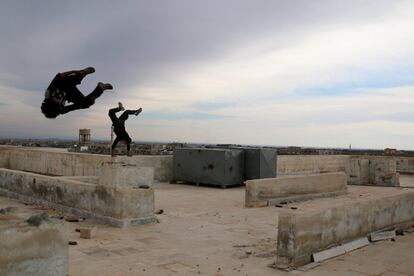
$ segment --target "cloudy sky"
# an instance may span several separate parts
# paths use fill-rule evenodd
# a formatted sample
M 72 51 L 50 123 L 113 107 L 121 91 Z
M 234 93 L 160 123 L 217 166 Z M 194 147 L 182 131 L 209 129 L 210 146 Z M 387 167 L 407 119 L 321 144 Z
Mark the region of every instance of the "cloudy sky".
M 77 138 L 78 128 L 91 128 L 93 138 L 109 139 L 110 125 L 107 110 L 121 101 L 126 108 L 143 108 L 142 115 L 127 120 L 127 129 L 134 141 L 167 141 L 339 147 L 372 148 L 394 147 L 401 149 L 414 149 L 414 50 L 414 1 L 386 0 L 365 1 L 339 0 L 314 1 L 242 0 L 220 0 L 198 1 L 191 0 L 117 1 L 59 1 L 49 0 L 29 1 L 1 0 L 0 8 L 0 137 L 62 137 Z M 94 65 L 96 73 L 85 78 L 79 88 L 86 95 L 100 81 L 113 83 L 114 91 L 103 94 L 90 109 L 72 112 L 52 120 L 44 118 L 40 111 L 44 91 L 56 73 L 70 69 L 79 69 Z

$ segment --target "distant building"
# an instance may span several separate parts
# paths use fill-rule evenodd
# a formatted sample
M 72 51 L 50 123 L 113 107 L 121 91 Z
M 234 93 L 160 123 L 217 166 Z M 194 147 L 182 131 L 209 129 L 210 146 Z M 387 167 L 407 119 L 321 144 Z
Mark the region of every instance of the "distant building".
M 90 144 L 91 138 L 91 130 L 89 129 L 79 129 L 79 145 L 86 145 Z
M 393 148 L 388 148 L 384 149 L 384 155 L 393 156 L 397 155 L 398 154 L 398 150 Z

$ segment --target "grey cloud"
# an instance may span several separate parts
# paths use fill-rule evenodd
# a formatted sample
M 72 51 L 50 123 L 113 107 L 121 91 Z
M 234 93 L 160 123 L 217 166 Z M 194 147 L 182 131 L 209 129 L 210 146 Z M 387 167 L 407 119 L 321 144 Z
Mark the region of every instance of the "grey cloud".
M 17 79 L 0 79 L 1 82 L 14 87 L 31 90 L 43 90 L 56 71 L 92 65 L 96 67 L 101 79 L 111 80 L 120 88 L 147 82 L 156 82 L 192 65 L 212 59 L 238 48 L 242 44 L 253 40 L 260 35 L 281 36 L 280 45 L 294 43 L 293 37 L 296 32 L 299 37 L 304 30 L 317 26 L 363 21 L 385 16 L 397 5 L 388 1 L 289 1 L 258 0 L 196 1 L 186 0 L 184 1 L 84 1 L 2 1 L 0 5 L 0 33 L 2 40 L 0 47 L 0 70 L 17 76 Z

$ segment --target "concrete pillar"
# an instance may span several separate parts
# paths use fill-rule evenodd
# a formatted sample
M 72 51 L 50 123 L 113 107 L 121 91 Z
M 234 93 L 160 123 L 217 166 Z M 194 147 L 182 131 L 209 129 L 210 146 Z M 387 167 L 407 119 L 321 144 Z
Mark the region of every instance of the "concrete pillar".
M 137 188 L 140 186 L 145 185 L 151 187 L 154 181 L 154 167 L 139 167 L 135 164 L 129 164 L 122 162 L 103 162 L 102 165 L 102 170 L 99 182 L 100 185 L 122 188 L 122 187 Z

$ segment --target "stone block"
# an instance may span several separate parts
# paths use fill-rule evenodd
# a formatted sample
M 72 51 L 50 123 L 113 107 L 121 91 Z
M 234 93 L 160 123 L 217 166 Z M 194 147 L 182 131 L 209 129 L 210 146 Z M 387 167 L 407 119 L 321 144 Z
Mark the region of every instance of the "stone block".
M 362 156 L 360 157 L 353 157 L 348 160 L 346 164 L 346 171 L 348 180 L 348 184 L 353 185 L 360 185 L 383 186 L 399 186 L 399 175 L 397 172 L 397 167 L 395 158 L 385 157 L 368 157 Z
M 370 238 L 371 242 L 379 241 L 382 240 L 391 239 L 396 237 L 396 231 L 394 230 L 390 231 L 386 231 L 376 232 L 370 234 Z
M 151 188 L 144 189 L 122 188 L 79 182 L 58 177 L 53 177 L 24 172 L 5 169 L 0 169 L 0 195 L 11 197 L 31 202 L 35 202 L 41 205 L 55 209 L 78 216 L 93 219 L 99 222 L 110 224 L 116 226 L 124 226 L 130 224 L 136 224 L 151 223 L 157 221 L 154 212 L 154 190 Z
M 122 162 L 103 162 L 102 167 L 101 174 L 99 180 L 99 184 L 105 186 L 123 188 L 137 188 L 144 185 L 151 187 L 154 181 L 154 167 L 139 167 L 134 164 L 130 164 Z
M 326 249 L 346 243 L 362 237 L 366 237 L 369 233 L 397 227 L 403 227 L 411 224 L 414 219 L 414 191 L 394 190 L 385 196 L 381 193 L 371 195 L 367 198 L 359 198 L 357 197 L 352 200 L 326 202 L 322 205 L 312 205 L 312 207 L 302 208 L 298 208 L 297 210 L 279 209 L 278 225 L 277 262 L 286 266 L 297 267 L 311 262 L 313 253 L 320 252 Z
M 310 199 L 313 196 L 322 196 L 326 194 L 331 196 L 335 193 L 341 193 L 345 192 L 347 188 L 346 183 L 346 175 L 342 172 L 335 173 L 329 173 L 308 175 L 296 176 L 286 176 L 273 178 L 250 180 L 246 181 L 245 204 L 246 207 L 258 207 L 267 206 L 269 201 L 288 201 L 293 200 L 297 201 Z
M 368 183 L 369 183 L 369 159 L 367 158 L 350 158 L 346 163 L 346 171 L 348 180 L 348 184 L 357 185 L 362 185 Z
M 396 170 L 396 160 L 392 158 L 374 158 L 370 159 L 369 178 L 369 183 L 380 186 L 399 186 L 399 176 Z

